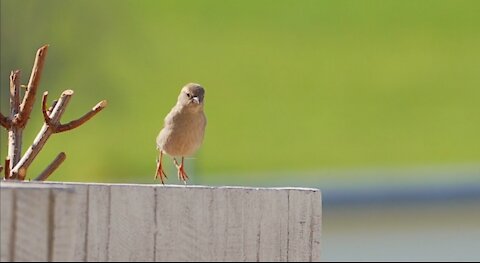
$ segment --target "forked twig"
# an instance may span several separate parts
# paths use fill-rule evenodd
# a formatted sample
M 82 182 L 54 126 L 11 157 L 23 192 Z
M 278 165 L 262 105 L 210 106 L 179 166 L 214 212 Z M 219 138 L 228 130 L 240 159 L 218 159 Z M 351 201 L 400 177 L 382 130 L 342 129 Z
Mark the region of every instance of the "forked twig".
M 71 90 L 66 90 L 61 95 L 50 114 L 47 109 L 47 102 L 48 92 L 44 92 L 42 99 L 42 111 L 45 123 L 32 144 L 27 150 L 22 158 L 12 170 L 12 174 L 22 180 L 25 178 L 20 173 L 21 169 L 26 171 L 48 139 L 53 134 L 69 130 L 78 127 L 87 121 L 103 109 L 106 105 L 106 100 L 99 103 L 89 112 L 80 118 L 64 125 L 60 124 L 60 119 L 64 112 L 74 92 Z
M 80 126 L 89 120 L 97 114 L 107 106 L 107 102 L 108 101 L 104 100 L 98 103 L 88 112 L 81 117 L 75 120 L 69 122 L 65 124 L 61 124 L 59 121 L 55 122 L 52 119 L 50 115 L 50 109 L 47 109 L 47 103 L 48 93 L 47 91 L 43 93 L 42 102 L 42 111 L 45 123 L 53 129 L 53 133 L 59 133 L 74 129 Z M 57 101 L 54 101 L 55 105 Z M 73 90 L 72 93 L 73 96 Z
M 12 175 L 13 176 L 21 180 L 25 179 L 18 175 L 21 169 L 27 170 L 42 148 L 48 139 L 53 133 L 53 129 L 48 123 L 44 123 L 44 124 L 31 145 L 20 160 L 11 171 Z M 64 112 L 67 105 L 73 93 L 72 89 L 63 92 L 56 106 L 52 111 L 50 121 L 54 123 L 59 122 L 60 117 Z

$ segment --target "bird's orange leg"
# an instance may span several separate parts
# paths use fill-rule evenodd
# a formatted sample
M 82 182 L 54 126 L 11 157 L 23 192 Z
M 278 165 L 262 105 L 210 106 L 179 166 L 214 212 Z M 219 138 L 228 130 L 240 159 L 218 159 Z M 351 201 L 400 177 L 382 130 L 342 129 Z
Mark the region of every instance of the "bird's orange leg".
M 163 178 L 167 179 L 167 176 L 164 170 L 163 169 L 162 161 L 163 153 L 164 152 L 160 151 L 160 156 L 158 160 L 157 158 L 157 167 L 156 171 L 155 178 L 156 179 L 160 178 L 161 183 L 164 184 L 164 180 Z
M 182 157 L 182 163 L 179 165 L 176 159 L 174 157 L 174 162 L 178 170 L 178 176 L 179 180 L 183 181 L 185 185 L 186 183 L 186 182 L 189 178 L 186 173 L 184 167 L 184 157 Z

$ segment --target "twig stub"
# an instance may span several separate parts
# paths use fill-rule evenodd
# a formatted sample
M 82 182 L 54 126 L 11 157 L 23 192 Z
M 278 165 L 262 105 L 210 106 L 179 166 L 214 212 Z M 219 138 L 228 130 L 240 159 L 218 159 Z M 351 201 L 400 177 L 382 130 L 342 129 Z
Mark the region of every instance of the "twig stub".
M 45 181 L 59 166 L 63 163 L 66 158 L 66 154 L 63 152 L 62 152 L 57 155 L 57 156 L 52 162 L 49 166 L 47 166 L 45 170 L 38 176 L 33 180 L 37 181 Z
M 5 160 L 5 177 L 3 178 L 7 179 L 10 179 L 10 160 L 8 156 Z

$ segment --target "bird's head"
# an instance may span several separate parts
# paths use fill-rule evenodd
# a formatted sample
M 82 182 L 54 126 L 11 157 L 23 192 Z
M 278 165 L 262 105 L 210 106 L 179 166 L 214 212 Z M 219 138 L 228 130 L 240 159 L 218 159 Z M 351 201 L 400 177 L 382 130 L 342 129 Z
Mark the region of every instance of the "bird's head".
M 201 85 L 194 83 L 189 83 L 183 87 L 178 98 L 178 103 L 183 106 L 190 107 L 194 109 L 199 109 L 203 107 L 205 91 L 203 87 Z

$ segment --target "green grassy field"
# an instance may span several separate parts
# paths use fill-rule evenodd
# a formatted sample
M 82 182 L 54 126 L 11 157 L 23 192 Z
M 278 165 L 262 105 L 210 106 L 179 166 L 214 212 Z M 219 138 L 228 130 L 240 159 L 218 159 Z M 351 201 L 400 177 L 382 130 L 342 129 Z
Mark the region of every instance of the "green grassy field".
M 191 164 L 203 177 L 213 177 L 227 173 L 274 171 L 309 171 L 330 168 L 348 168 L 480 163 L 480 1 L 26 1 L 1 0 L 1 110 L 7 113 L 8 75 L 11 69 L 23 69 L 23 82 L 27 82 L 36 49 L 46 43 L 51 44 L 40 91 L 49 90 L 51 100 L 65 89 L 74 89 L 76 93 L 64 117 L 65 121 L 78 117 L 103 98 L 110 102 L 107 109 L 85 125 L 69 133 L 54 135 L 30 170 L 36 174 L 61 151 L 67 152 L 67 159 L 51 180 L 152 182 L 156 156 L 155 138 L 162 126 L 164 117 L 174 104 L 181 86 L 189 82 L 200 82 L 206 89 L 206 113 L 209 121 L 204 145 Z M 42 122 L 38 99 L 25 141 L 25 148 L 32 141 Z M 4 132 L 1 149 L 3 158 L 6 152 Z

